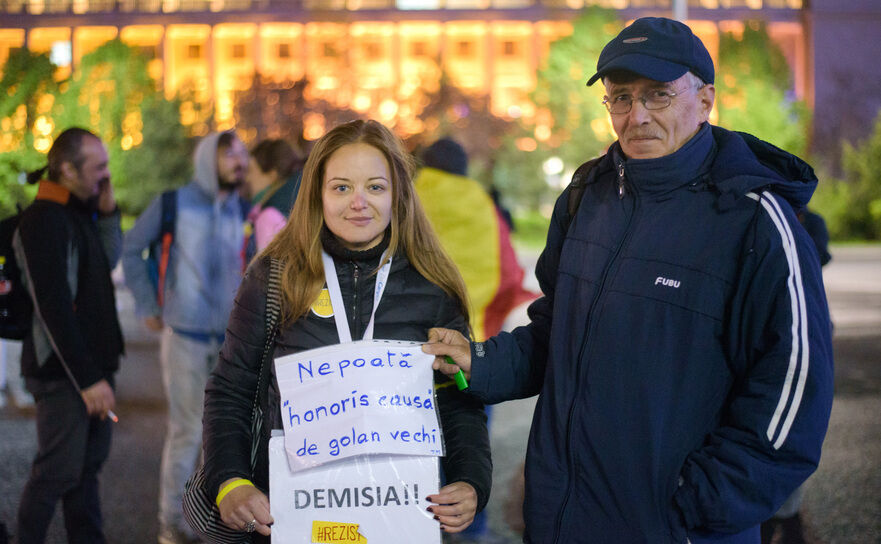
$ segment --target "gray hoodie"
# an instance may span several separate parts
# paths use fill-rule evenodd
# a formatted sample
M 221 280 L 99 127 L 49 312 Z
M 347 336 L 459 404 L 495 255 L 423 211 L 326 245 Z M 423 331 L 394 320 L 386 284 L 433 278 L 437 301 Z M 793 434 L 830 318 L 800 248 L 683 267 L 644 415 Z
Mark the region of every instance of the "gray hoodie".
M 236 192 L 220 197 L 216 164 L 217 144 L 220 133 L 211 133 L 200 141 L 194 153 L 194 176 L 191 182 L 177 190 L 177 210 L 176 227 L 164 289 L 164 307 L 158 307 L 155 287 L 149 276 L 146 262 L 142 257 L 143 251 L 159 238 L 161 227 L 161 197 L 156 197 L 125 236 L 122 260 L 127 285 L 133 293 L 137 315 L 141 317 L 159 316 L 177 332 L 201 335 L 221 335 L 224 331 L 233 300 L 242 276 L 243 265 L 242 258 L 244 204 Z

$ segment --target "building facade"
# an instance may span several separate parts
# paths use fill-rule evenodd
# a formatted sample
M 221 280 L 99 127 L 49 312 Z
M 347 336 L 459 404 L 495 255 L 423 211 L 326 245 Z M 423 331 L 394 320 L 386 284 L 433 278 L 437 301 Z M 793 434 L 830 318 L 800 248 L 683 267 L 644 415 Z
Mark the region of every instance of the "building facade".
M 493 113 L 504 118 L 531 114 L 528 96 L 535 84 L 535 74 L 552 41 L 572 32 L 571 20 L 586 6 L 597 5 L 617 9 L 623 18 L 673 14 L 670 0 L 0 0 L 0 65 L 16 47 L 50 53 L 63 79 L 85 54 L 116 37 L 148 54 L 150 72 L 170 96 L 185 89 L 199 101 L 212 103 L 219 128 L 234 125 L 234 94 L 249 89 L 257 73 L 269 82 L 309 79 L 309 94 L 393 124 L 406 117 L 419 92 L 436 90 L 443 76 L 460 89 L 490 96 Z M 818 15 L 801 0 L 688 0 L 688 22 L 715 56 L 721 32 L 740 30 L 745 19 L 765 19 L 772 39 L 780 45 L 792 69 L 795 95 L 814 107 L 816 99 L 826 100 L 827 91 L 816 83 L 814 28 L 825 26 L 833 8 L 821 8 Z M 310 136 L 319 136 L 324 127 L 315 125 Z M 399 130 L 418 130 L 419 126 L 398 126 Z M 817 0 L 814 4 L 830 3 L 834 0 Z

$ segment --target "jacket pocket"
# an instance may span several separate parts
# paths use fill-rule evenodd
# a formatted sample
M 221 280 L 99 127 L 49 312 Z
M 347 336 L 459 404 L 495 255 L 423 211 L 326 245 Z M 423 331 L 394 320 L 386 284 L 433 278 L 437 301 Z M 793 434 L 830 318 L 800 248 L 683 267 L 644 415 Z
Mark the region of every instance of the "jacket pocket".
M 632 258 L 622 258 L 619 269 L 612 279 L 610 290 L 619 292 L 642 298 L 651 299 L 685 309 L 719 321 L 723 318 L 729 285 L 726 281 L 707 272 L 670 263 Z

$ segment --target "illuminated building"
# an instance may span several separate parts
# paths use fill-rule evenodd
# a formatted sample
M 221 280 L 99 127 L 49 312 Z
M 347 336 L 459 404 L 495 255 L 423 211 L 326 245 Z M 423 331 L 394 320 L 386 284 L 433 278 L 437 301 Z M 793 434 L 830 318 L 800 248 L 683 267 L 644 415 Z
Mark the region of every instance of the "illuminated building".
M 645 15 L 671 15 L 671 0 L 0 0 L 0 64 L 13 48 L 26 47 L 34 51 L 50 51 L 63 78 L 83 55 L 116 36 L 151 56 L 150 71 L 170 95 L 183 88 L 192 89 L 198 100 L 214 102 L 216 123 L 222 128 L 233 124 L 233 93 L 250 87 L 255 72 L 276 81 L 309 78 L 311 94 L 389 122 L 407 113 L 400 109 L 421 90 L 436 90 L 443 73 L 459 88 L 491 96 L 492 111 L 501 117 L 530 112 L 527 95 L 535 85 L 535 74 L 552 41 L 571 32 L 571 21 L 584 6 L 597 5 L 617 9 L 626 20 Z M 734 0 L 688 0 L 688 22 L 715 56 L 721 32 L 740 29 L 742 19 L 766 19 L 770 35 L 780 45 L 792 69 L 795 95 L 812 106 L 828 94 L 815 83 L 815 48 L 819 47 L 816 30 L 825 26 L 866 22 L 863 11 L 869 10 L 876 26 L 881 9 L 860 7 L 860 0 Z

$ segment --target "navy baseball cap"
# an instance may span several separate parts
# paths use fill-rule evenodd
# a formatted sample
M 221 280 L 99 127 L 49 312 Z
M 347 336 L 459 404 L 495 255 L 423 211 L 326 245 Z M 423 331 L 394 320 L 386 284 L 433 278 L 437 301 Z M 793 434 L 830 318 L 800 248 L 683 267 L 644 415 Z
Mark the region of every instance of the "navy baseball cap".
M 632 72 L 648 79 L 663 82 L 673 81 L 690 71 L 706 83 L 714 83 L 714 66 L 711 56 L 701 41 L 686 24 L 667 18 L 645 17 L 636 20 L 622 31 L 603 48 L 597 63 L 597 72 L 587 82 L 588 86 L 611 72 L 621 70 Z

